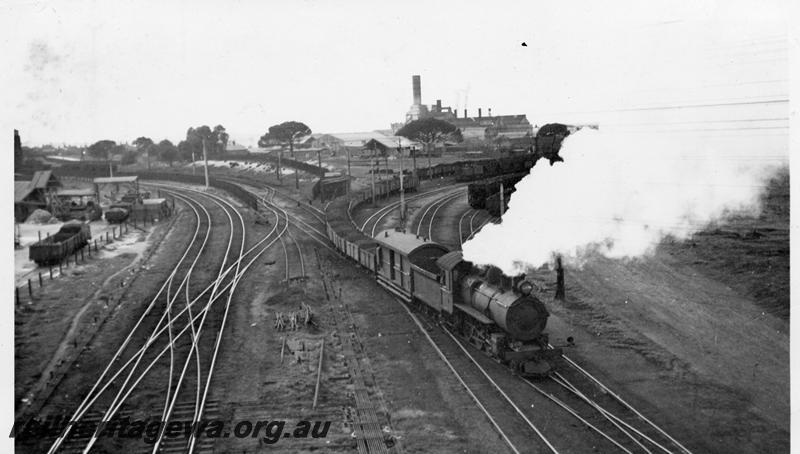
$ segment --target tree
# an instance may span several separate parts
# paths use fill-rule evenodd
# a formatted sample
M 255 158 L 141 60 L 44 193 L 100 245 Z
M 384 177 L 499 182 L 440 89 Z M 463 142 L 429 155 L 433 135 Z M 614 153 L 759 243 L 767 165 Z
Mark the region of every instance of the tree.
M 258 139 L 258 147 L 262 148 L 266 148 L 270 146 L 271 144 L 273 139 L 270 137 L 269 133 L 266 133 Z
M 178 155 L 178 148 L 174 145 L 168 139 L 164 139 L 155 146 L 156 147 L 158 159 L 163 162 L 167 162 L 171 168 Z M 181 142 L 182 144 L 185 142 Z
M 212 131 L 212 138 L 214 146 L 213 149 L 218 153 L 225 153 L 229 136 L 227 133 L 225 128 L 221 125 L 216 125 Z
M 110 154 L 117 146 L 115 142 L 111 140 L 101 140 L 89 146 L 87 150 L 89 155 L 97 159 L 110 160 Z
M 445 121 L 433 118 L 426 118 L 410 122 L 397 131 L 396 135 L 405 137 L 411 140 L 423 143 L 427 151 L 429 168 L 431 168 L 431 161 L 430 154 L 435 143 L 439 143 L 449 139 L 460 142 L 463 139 L 459 129 L 453 125 Z M 416 162 L 414 158 L 414 167 L 413 172 L 416 177 Z
M 281 143 L 288 143 L 291 157 L 294 158 L 293 142 L 298 137 L 306 136 L 311 134 L 311 130 L 308 126 L 301 122 L 293 121 L 288 121 L 280 124 L 271 126 L 265 135 Z M 299 189 L 299 177 L 297 169 L 295 172 L 296 180 L 296 189 Z M 278 165 L 277 172 L 278 177 L 280 180 L 280 165 Z
M 22 164 L 23 156 L 20 136 L 18 130 L 14 129 L 14 158 L 15 166 L 19 166 Z
M 137 148 L 139 152 L 146 154 L 147 160 L 147 168 L 150 169 L 150 155 L 154 145 L 153 141 L 147 137 L 138 137 L 133 143 Z

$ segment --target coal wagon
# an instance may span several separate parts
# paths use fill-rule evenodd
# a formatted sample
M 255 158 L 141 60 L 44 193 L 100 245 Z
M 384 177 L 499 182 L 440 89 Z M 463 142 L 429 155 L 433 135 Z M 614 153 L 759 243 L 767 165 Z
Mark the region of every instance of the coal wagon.
M 29 248 L 29 259 L 40 265 L 50 265 L 59 263 L 76 251 L 86 246 L 91 238 L 91 232 L 88 224 L 78 221 L 71 221 L 64 224 L 57 233 L 33 244 Z

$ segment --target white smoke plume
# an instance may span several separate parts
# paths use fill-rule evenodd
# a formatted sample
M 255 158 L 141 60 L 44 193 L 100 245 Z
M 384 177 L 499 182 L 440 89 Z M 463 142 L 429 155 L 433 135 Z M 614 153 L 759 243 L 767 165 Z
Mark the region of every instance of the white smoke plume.
M 488 224 L 474 238 L 463 245 L 464 258 L 477 264 L 497 266 L 509 275 L 523 271 L 528 266 L 536 267 L 552 262 L 554 254 L 561 254 L 569 264 L 580 264 L 591 253 L 599 253 L 611 258 L 634 257 L 648 254 L 667 235 L 683 239 L 734 212 L 758 213 L 760 197 L 768 176 L 777 167 L 774 160 L 753 159 L 754 150 L 748 155 L 732 155 L 730 149 L 714 149 L 676 138 L 655 140 L 648 134 L 614 133 L 601 130 L 583 129 L 565 139 L 560 154 L 566 161 L 550 166 L 548 160 L 540 160 L 517 186 L 501 224 Z

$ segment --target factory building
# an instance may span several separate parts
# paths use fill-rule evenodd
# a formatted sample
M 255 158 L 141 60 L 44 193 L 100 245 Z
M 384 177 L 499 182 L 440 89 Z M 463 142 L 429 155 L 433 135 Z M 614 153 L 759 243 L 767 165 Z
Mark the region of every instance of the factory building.
M 465 109 L 462 117 L 458 117 L 458 111 L 448 106 L 443 106 L 441 100 L 436 100 L 435 104 L 429 106 L 422 104 L 421 87 L 421 79 L 419 75 L 412 75 L 412 87 L 413 103 L 406 115 L 406 123 L 417 119 L 434 118 L 449 122 L 460 129 L 465 140 L 471 139 L 478 140 L 491 140 L 501 136 L 510 139 L 519 139 L 533 136 L 533 127 L 527 119 L 525 114 L 492 116 L 491 108 L 487 109 L 487 115 L 483 116 L 483 108 L 477 108 L 477 116 L 470 117 L 469 112 Z

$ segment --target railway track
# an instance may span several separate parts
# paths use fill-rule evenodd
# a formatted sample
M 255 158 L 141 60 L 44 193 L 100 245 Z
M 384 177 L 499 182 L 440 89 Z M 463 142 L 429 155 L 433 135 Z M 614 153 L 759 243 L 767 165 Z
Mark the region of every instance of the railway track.
M 371 214 L 360 226 L 354 221 L 354 224 L 361 232 L 374 238 L 381 223 L 382 220 L 389 215 L 392 211 L 400 206 L 400 200 L 390 203 Z M 407 203 L 427 197 L 445 191 L 453 191 L 453 186 L 446 186 L 448 187 L 439 188 L 410 196 L 405 198 L 405 203 Z M 467 186 L 459 186 L 459 188 L 463 188 Z
M 454 193 L 447 193 L 428 204 L 417 221 L 417 226 L 415 230 L 416 235 L 425 237 L 433 241 L 435 241 L 433 237 L 435 220 L 441 209 L 449 203 L 463 196 L 466 189 L 465 188 Z
M 184 273 L 183 283 L 173 290 L 172 286 L 187 258 L 198 254 L 190 253 L 192 247 L 188 249 L 158 292 L 74 413 L 72 420 L 79 421 L 93 406 L 100 406 L 100 398 L 113 386 L 119 390 L 109 403 L 107 396 L 101 402 L 107 406 L 102 420 L 108 420 L 117 413 L 148 374 L 169 354 L 169 377 L 163 386 L 164 410 L 161 416 L 168 420 L 172 412 L 187 400 L 193 409 L 192 419 L 195 423 L 203 416 L 212 381 L 214 369 L 231 301 L 237 285 L 247 269 L 285 233 L 286 228 L 276 225 L 260 240 L 245 252 L 244 222 L 237 210 L 224 198 L 194 190 L 169 186 L 176 196 L 189 203 L 198 218 L 203 220 L 196 198 L 200 196 L 210 200 L 225 213 L 230 225 L 230 237 L 241 236 L 237 254 L 228 260 L 228 252 L 237 249 L 232 241 L 228 241 L 226 256 L 215 278 L 192 297 L 188 289 L 192 273 Z M 167 295 L 160 319 L 142 346 L 123 363 L 125 350 L 132 346 L 133 335 L 149 315 L 152 319 L 157 300 Z M 202 352 L 203 363 L 208 366 L 203 378 L 198 367 L 193 391 L 181 391 L 181 383 L 191 381 L 187 371 L 192 358 L 199 366 Z M 216 331 L 201 337 L 214 302 L 226 301 L 217 311 Z M 69 434 L 69 427 L 52 444 L 48 452 L 57 452 Z M 197 232 L 207 231 L 193 236 L 193 241 L 203 244 L 198 238 L 209 236 L 211 228 L 202 229 L 202 220 L 198 225 Z M 182 287 L 186 300 L 183 308 L 177 309 L 174 305 Z M 189 440 L 185 452 L 194 452 L 196 447 L 201 446 L 193 435 Z M 175 366 L 182 363 L 181 372 L 177 380 L 173 381 Z M 234 234 L 234 217 L 239 220 L 241 235 Z M 96 440 L 91 438 L 82 452 L 88 452 Z M 164 433 L 151 451 L 157 452 Z M 127 369 L 127 375 L 120 387 L 119 380 Z M 136 374 L 138 366 L 146 363 L 150 363 Z M 176 353 L 182 345 L 185 353 L 180 355 Z M 162 347 L 159 352 L 154 348 L 157 344 Z
M 315 256 L 324 286 L 327 300 L 331 302 L 329 306 L 336 328 L 336 337 L 340 343 L 342 354 L 353 384 L 352 393 L 354 408 L 347 419 L 353 431 L 357 452 L 364 454 L 403 452 L 399 440 L 395 440 L 391 452 L 385 438 L 384 427 L 391 427 L 391 423 L 387 416 L 389 412 L 381 393 L 370 392 L 365 375 L 374 375 L 363 351 L 363 343 L 360 339 L 356 328 L 357 324 L 345 301 L 341 300 L 341 294 L 335 291 L 335 279 L 331 271 L 334 267 L 314 248 Z M 289 207 L 293 206 L 292 199 L 282 194 L 277 194 L 289 200 L 276 200 L 276 192 L 263 184 L 259 189 L 266 190 L 266 194 L 258 193 L 256 188 L 244 186 L 239 182 L 231 181 L 244 189 L 258 195 L 260 204 L 269 209 L 274 210 L 281 219 L 285 220 L 287 231 L 293 228 L 298 233 L 338 255 L 336 250 L 330 245 L 324 226 L 314 226 L 301 217 L 281 206 L 281 202 L 288 202 Z
M 463 213 L 458 222 L 459 245 L 463 247 L 463 243 L 469 240 L 487 224 L 490 222 L 496 223 L 500 219 L 487 215 L 489 214 L 482 210 L 477 210 L 470 208 Z M 478 220 L 479 216 L 483 216 L 484 213 L 487 217 L 482 220 Z
M 421 319 L 403 302 L 396 300 L 403 307 L 442 360 L 486 417 L 510 451 L 515 453 L 532 452 L 578 452 L 595 451 L 599 452 L 692 454 L 687 448 L 571 359 L 564 357 L 571 375 L 584 377 L 584 382 L 578 384 L 575 377 L 566 378 L 567 371 L 552 374 L 548 379 L 536 381 L 516 376 L 490 358 L 475 351 L 445 326 L 434 326 L 425 318 Z M 552 415 L 561 410 L 587 430 L 582 438 L 571 437 L 570 428 L 552 426 L 548 423 Z M 523 392 L 522 388 L 534 390 L 536 396 Z

